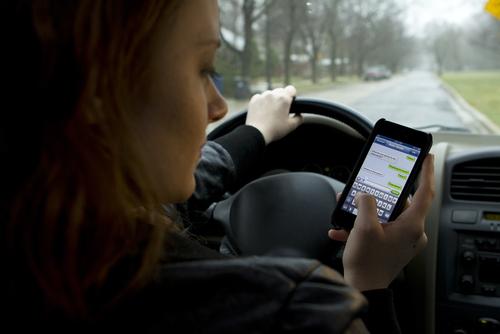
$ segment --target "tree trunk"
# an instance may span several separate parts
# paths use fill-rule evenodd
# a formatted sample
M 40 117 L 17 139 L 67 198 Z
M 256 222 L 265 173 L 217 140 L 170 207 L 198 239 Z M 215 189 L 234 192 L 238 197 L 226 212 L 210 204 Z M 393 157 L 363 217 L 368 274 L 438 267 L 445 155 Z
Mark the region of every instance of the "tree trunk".
M 255 6 L 255 0 L 244 0 L 243 6 L 244 22 L 244 38 L 245 42 L 242 54 L 241 55 L 241 75 L 243 79 L 249 78 L 251 74 L 252 57 L 253 29 L 253 18 Z
M 284 86 L 291 84 L 291 61 L 290 57 L 291 57 L 292 44 L 296 29 L 295 28 L 296 24 L 295 19 L 296 5 L 294 0 L 289 0 L 289 17 L 288 24 L 289 30 L 287 31 L 287 35 L 285 39 L 284 48 Z
M 293 36 L 289 37 L 287 37 L 285 41 L 284 54 L 284 84 L 285 86 L 289 85 L 291 80 L 290 75 L 291 60 L 290 58 L 291 50 L 291 46 L 293 38 Z
M 311 80 L 313 84 L 316 84 L 318 82 L 317 63 L 319 51 L 313 49 L 313 54 L 311 58 L 310 65 L 311 63 Z
M 270 6 L 266 6 L 265 25 L 265 49 L 266 55 L 265 74 L 267 85 L 267 87 L 270 91 L 272 88 L 272 63 L 271 40 L 271 35 L 270 12 Z
M 313 84 L 317 84 L 318 80 L 317 69 L 317 63 L 315 59 L 312 59 L 311 62 L 311 80 Z
M 330 58 L 331 62 L 329 68 L 329 72 L 331 81 L 334 82 L 337 80 L 337 74 L 338 76 L 336 60 L 337 58 L 337 42 L 333 32 L 331 33 L 330 34 Z

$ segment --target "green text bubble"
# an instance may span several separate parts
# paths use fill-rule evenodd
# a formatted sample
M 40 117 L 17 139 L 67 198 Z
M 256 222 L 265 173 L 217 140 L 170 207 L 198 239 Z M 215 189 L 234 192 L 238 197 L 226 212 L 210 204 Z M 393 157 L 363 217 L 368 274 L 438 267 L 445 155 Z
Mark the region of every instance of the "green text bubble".
M 393 182 L 388 182 L 388 184 L 391 188 L 399 190 L 403 189 L 402 188 L 401 186 L 391 183 Z
M 397 167 L 393 165 L 392 165 L 387 166 L 391 169 L 401 173 L 407 174 L 411 173 L 410 172 L 404 169 Z

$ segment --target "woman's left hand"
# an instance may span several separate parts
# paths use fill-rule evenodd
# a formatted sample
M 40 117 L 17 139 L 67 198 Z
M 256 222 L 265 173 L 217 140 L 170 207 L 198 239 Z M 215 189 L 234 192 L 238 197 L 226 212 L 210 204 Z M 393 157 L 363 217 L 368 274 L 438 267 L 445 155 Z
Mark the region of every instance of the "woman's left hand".
M 427 237 L 424 230 L 426 217 L 430 209 L 434 196 L 434 157 L 430 154 L 424 161 L 419 186 L 411 202 L 407 207 L 394 221 L 382 224 L 378 221 L 376 200 L 366 193 L 356 197 L 356 204 L 358 208 L 358 213 L 353 228 L 349 233 L 339 230 L 331 230 L 327 233 L 331 239 L 339 241 L 347 241 L 343 254 L 344 276 L 348 283 L 362 291 L 386 288 L 406 265 L 427 245 Z
M 296 93 L 296 89 L 292 86 L 288 86 L 285 88 L 280 88 L 254 95 L 251 99 L 249 104 L 246 124 L 257 128 L 263 135 L 266 145 L 274 141 L 281 139 L 294 130 L 303 123 L 303 118 L 299 115 L 290 115 L 289 113 L 291 104 Z

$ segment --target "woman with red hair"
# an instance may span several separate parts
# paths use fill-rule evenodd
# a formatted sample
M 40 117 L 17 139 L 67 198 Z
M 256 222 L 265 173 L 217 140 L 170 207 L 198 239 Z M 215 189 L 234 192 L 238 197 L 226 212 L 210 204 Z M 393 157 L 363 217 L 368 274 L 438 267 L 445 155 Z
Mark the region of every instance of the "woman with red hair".
M 411 205 L 391 229 L 384 229 L 377 223 L 373 200 L 367 196 L 358 198 L 360 214 L 349 237 L 336 230 L 330 237 L 348 240 L 344 256 L 345 278 L 317 262 L 304 259 L 228 258 L 199 244 L 182 234 L 179 227 L 162 212 L 162 204 L 185 202 L 195 190 L 194 174 L 205 139 L 205 127 L 226 114 L 226 105 L 211 80 L 215 53 L 219 43 L 218 9 L 216 0 L 138 0 L 128 1 L 110 0 L 76 1 L 34 0 L 5 2 L 3 35 L 4 81 L 9 84 L 2 90 L 3 111 L 0 138 L 2 158 L 1 238 L 3 271 L 2 280 L 3 327 L 23 331 L 31 327 L 44 332 L 101 332 L 108 331 L 240 333 L 285 332 L 366 332 L 362 319 L 371 331 L 398 332 L 388 285 L 407 262 L 425 245 L 424 220 L 432 199 L 432 158 L 425 161 L 421 185 Z M 295 90 L 290 87 L 259 95 L 250 102 L 247 125 L 243 131 L 260 147 L 287 134 L 300 124 L 301 117 L 287 117 Z M 366 314 L 367 297 L 371 306 Z

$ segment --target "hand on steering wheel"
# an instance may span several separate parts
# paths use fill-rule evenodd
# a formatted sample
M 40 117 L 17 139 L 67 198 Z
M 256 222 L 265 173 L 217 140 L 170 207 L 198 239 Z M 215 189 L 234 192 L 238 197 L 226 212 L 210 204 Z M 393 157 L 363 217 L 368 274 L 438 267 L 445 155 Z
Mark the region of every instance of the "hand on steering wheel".
M 257 94 L 252 97 L 249 104 L 246 124 L 257 128 L 263 135 L 266 145 L 274 141 L 281 139 L 294 130 L 303 123 L 303 118 L 299 115 L 289 116 L 291 104 L 296 93 L 296 89 L 292 86 L 288 86 L 285 88 L 280 88 L 265 92 L 261 94 Z

